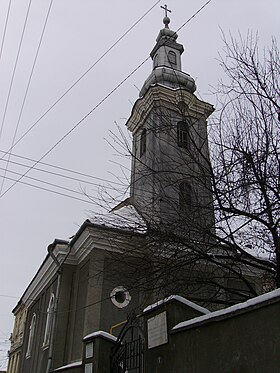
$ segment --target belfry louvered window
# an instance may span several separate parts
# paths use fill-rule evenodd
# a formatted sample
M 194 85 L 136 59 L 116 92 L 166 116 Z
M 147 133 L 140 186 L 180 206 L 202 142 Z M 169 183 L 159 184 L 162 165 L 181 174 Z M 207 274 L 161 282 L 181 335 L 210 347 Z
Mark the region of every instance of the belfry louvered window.
M 174 51 L 169 51 L 168 54 L 168 60 L 171 65 L 176 65 L 176 55 Z
M 189 149 L 190 145 L 190 140 L 189 129 L 188 124 L 184 121 L 179 121 L 177 124 L 177 142 L 178 146 L 187 149 Z
M 146 137 L 147 133 L 145 132 L 147 132 L 145 128 L 142 131 L 140 139 L 140 157 L 141 157 L 145 154 L 146 150 Z
M 182 181 L 179 185 L 179 207 L 181 211 L 187 211 L 191 209 L 192 205 L 192 190 L 191 186 L 188 182 L 184 181 Z

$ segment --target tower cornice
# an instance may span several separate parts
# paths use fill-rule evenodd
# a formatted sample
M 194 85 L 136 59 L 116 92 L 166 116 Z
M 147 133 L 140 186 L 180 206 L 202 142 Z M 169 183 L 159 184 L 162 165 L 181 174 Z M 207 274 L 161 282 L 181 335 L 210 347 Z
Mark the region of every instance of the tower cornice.
M 202 118 L 206 120 L 214 110 L 213 105 L 198 99 L 195 95 L 184 89 L 178 88 L 173 89 L 159 84 L 151 85 L 145 95 L 137 100 L 134 105 L 130 116 L 126 124 L 129 130 L 134 134 L 145 122 L 152 109 L 156 107 L 164 107 L 170 109 L 186 116 L 192 116 L 197 117 L 198 115 Z

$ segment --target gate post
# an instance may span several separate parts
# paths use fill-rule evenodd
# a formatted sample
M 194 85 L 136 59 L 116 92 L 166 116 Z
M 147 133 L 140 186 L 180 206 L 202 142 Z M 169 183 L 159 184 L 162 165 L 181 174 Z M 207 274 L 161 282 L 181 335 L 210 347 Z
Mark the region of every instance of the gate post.
M 83 361 L 84 373 L 110 373 L 110 356 L 112 345 L 116 342 L 117 338 L 110 334 L 101 330 L 96 332 L 92 333 L 83 338 Z

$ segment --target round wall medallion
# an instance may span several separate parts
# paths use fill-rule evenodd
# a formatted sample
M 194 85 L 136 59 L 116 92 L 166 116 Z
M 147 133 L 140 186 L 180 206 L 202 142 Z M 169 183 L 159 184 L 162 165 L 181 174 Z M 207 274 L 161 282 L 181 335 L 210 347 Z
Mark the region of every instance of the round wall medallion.
M 115 288 L 114 288 L 111 293 L 110 295 L 112 303 L 117 307 L 119 308 L 123 308 L 127 306 L 130 302 L 131 301 L 131 297 L 128 291 L 123 286 L 119 286 Z

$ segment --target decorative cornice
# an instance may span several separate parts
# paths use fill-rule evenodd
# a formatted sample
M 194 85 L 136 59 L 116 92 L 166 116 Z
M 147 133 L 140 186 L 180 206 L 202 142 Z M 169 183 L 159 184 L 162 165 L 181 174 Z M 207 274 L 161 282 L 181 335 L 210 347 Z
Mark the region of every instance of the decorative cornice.
M 77 265 L 82 262 L 91 251 L 96 249 L 99 250 L 114 252 L 120 252 L 119 246 L 125 246 L 126 239 L 130 242 L 129 236 L 126 231 L 123 234 L 119 231 L 111 229 L 108 236 L 108 230 L 106 230 L 94 225 L 85 224 L 81 230 L 79 230 L 79 235 L 75 237 L 75 240 L 72 245 L 60 243 L 55 244 L 52 251 L 59 263 L 63 263 L 71 265 Z M 56 264 L 49 254 L 48 254 L 20 300 L 19 305 L 22 301 L 28 309 L 32 303 L 33 303 L 44 290 L 51 280 L 55 278 L 58 269 Z
M 206 120 L 214 110 L 213 105 L 198 99 L 195 95 L 183 89 L 174 89 L 158 84 L 150 86 L 144 97 L 138 99 L 134 104 L 131 115 L 126 124 L 129 130 L 134 134 L 142 125 L 146 120 L 153 108 L 158 107 L 165 107 L 168 109 L 182 113 L 180 103 L 184 103 L 186 107 L 185 114 L 196 117 L 198 115 Z

